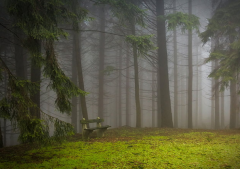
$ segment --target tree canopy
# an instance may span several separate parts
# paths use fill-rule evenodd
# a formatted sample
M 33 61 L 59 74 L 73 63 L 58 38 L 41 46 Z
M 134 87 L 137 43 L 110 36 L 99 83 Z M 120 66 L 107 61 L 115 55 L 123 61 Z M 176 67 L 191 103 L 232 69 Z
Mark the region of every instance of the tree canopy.
M 233 0 L 235 1 L 230 1 L 223 5 L 223 6 L 216 10 L 212 18 L 210 19 L 205 31 L 200 34 L 201 40 L 205 43 L 211 40 L 213 44 L 214 38 L 218 38 L 218 43 L 219 43 L 211 53 L 209 57 L 206 59 L 206 63 L 214 60 L 218 60 L 220 64 L 212 73 L 211 71 L 210 77 L 217 78 L 215 79 L 221 78 L 221 90 L 224 90 L 225 87 L 228 87 L 230 81 L 237 81 L 237 76 L 239 72 L 240 62 L 240 41 L 239 37 L 240 21 L 240 10 L 239 12 L 240 5 L 239 1 Z
M 78 24 L 87 16 L 88 11 L 80 7 L 77 10 L 73 9 L 74 1 L 62 0 L 55 1 L 55 0 L 34 1 L 30 0 L 10 0 L 6 2 L 7 10 L 13 21 L 12 26 L 21 30 L 24 34 L 24 38 L 20 38 L 15 34 L 22 44 L 30 53 L 31 63 L 42 69 L 44 77 L 50 80 L 48 87 L 55 91 L 57 95 L 55 102 L 57 108 L 60 112 L 69 114 L 71 110 L 70 98 L 75 95 L 87 94 L 72 83 L 59 66 L 54 47 L 54 41 L 58 40 L 61 36 L 65 37 L 69 36 L 66 32 L 58 26 L 64 23 L 74 24 L 76 29 Z M 35 93 L 40 82 L 36 83 L 20 79 L 13 74 L 3 60 L 1 58 L 1 72 L 7 72 L 9 88 L 8 89 L 7 94 L 0 102 L 1 117 L 8 118 L 20 131 L 19 141 L 24 142 L 37 142 L 42 144 L 51 142 L 51 140 L 58 140 L 65 137 L 66 135 L 73 134 L 73 129 L 70 124 L 48 115 L 41 111 L 41 120 L 30 114 L 30 108 L 37 110 L 41 109 L 34 104 L 30 98 L 31 95 Z M 55 128 L 54 137 L 50 138 L 49 133 L 49 122 L 54 123 Z M 44 53 L 40 52 L 38 47 L 39 41 L 44 48 Z

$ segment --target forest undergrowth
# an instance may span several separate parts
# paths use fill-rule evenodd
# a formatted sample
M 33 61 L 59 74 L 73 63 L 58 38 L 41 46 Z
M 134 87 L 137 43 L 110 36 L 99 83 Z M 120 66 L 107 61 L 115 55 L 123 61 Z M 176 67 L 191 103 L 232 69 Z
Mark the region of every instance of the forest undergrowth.
M 180 168 L 185 169 L 200 168 L 204 169 L 215 168 L 231 168 L 240 169 L 240 129 L 230 130 L 207 130 L 193 129 L 147 128 L 138 129 L 125 126 L 117 129 L 109 129 L 106 133 L 104 138 L 98 138 L 93 133 L 89 140 L 83 141 L 81 134 L 77 134 L 66 141 L 62 144 L 34 149 L 34 145 L 23 145 L 8 147 L 0 149 L 0 168 L 8 169 L 12 168 L 21 169 L 40 169 L 38 168 L 51 169 L 55 168 L 64 169 L 86 169 L 90 168 L 115 169 L 119 168 L 143 169 Z

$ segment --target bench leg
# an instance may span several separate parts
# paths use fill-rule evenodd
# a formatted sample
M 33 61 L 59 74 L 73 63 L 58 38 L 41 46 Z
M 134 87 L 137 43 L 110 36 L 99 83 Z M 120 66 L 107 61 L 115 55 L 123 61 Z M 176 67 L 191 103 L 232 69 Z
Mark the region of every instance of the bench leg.
M 90 134 L 94 131 L 92 130 L 84 130 L 83 133 L 83 139 L 88 139 Z
M 106 128 L 104 129 L 97 129 L 97 137 L 101 137 L 100 138 L 104 136 L 104 132 L 108 129 Z

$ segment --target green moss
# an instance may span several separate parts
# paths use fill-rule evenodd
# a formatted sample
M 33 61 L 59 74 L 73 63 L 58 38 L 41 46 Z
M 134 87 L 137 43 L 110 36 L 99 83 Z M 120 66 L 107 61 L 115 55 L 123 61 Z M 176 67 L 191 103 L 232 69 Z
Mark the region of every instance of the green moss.
M 175 129 L 121 129 L 111 129 L 106 132 L 106 137 L 99 139 L 92 138 L 87 142 L 82 141 L 72 142 L 67 142 L 59 146 L 51 146 L 39 149 L 28 151 L 21 157 L 21 161 L 13 160 L 10 159 L 4 162 L 0 158 L 0 168 L 15 168 L 19 169 L 36 168 L 57 168 L 61 169 L 80 168 L 132 168 L 204 168 L 240 168 L 239 159 L 240 161 L 240 132 L 229 134 L 223 134 L 219 132 L 203 132 L 194 130 L 177 132 Z M 116 132 L 118 136 L 111 136 Z M 211 137 L 211 142 L 206 139 Z

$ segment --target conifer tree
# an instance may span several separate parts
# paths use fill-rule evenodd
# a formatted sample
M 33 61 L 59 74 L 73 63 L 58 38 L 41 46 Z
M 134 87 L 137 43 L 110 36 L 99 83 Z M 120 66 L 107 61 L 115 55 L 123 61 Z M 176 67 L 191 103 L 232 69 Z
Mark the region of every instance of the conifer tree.
M 216 79 L 221 79 L 219 82 L 220 90 L 223 90 L 230 85 L 231 95 L 230 124 L 230 128 L 235 128 L 236 108 L 236 82 L 238 78 L 240 62 L 239 63 L 240 57 L 240 44 L 239 33 L 240 23 L 240 12 L 239 10 L 240 6 L 240 2 L 236 0 L 228 1 L 215 11 L 215 12 L 211 19 L 210 19 L 205 31 L 200 34 L 201 39 L 204 44 L 209 41 L 213 37 L 215 36 L 219 38 L 223 37 L 229 39 L 228 45 L 219 43 L 219 46 L 223 46 L 217 50 L 213 51 L 210 55 L 205 61 L 208 62 L 218 60 L 219 64 L 217 68 L 212 71 L 209 76 Z
M 73 10 L 71 5 L 72 1 L 58 0 L 60 1 L 51 1 L 45 0 L 41 1 L 33 0 L 10 0 L 5 3 L 9 14 L 13 19 L 15 27 L 22 31 L 25 35 L 20 40 L 23 46 L 27 49 L 30 54 L 31 63 L 40 70 L 44 77 L 50 79 L 49 88 L 56 92 L 57 96 L 55 103 L 58 110 L 63 113 L 70 113 L 71 109 L 70 99 L 73 95 L 86 94 L 85 92 L 77 88 L 64 73 L 58 64 L 58 62 L 54 48 L 54 41 L 58 40 L 61 37 L 67 37 L 67 33 L 57 26 L 62 23 L 74 23 L 82 21 L 87 16 L 87 10 L 81 8 L 76 11 Z M 11 120 L 14 125 L 20 130 L 19 140 L 22 142 L 37 142 L 41 144 L 45 143 L 49 143 L 53 140 L 57 141 L 69 134 L 73 134 L 73 129 L 71 125 L 60 120 L 52 117 L 42 112 L 40 108 L 30 97 L 39 91 L 39 82 L 36 81 L 32 82 L 18 78 L 8 67 L 0 57 L 0 71 L 6 72 L 8 77 L 8 91 L 9 95 L 0 100 L 0 116 Z M 55 129 L 54 133 L 54 137 L 50 138 L 49 133 L 49 124 L 50 122 L 54 124 Z M 44 49 L 44 55 L 40 49 L 40 42 Z M 39 114 L 30 113 L 29 109 L 33 112 L 39 112 Z

